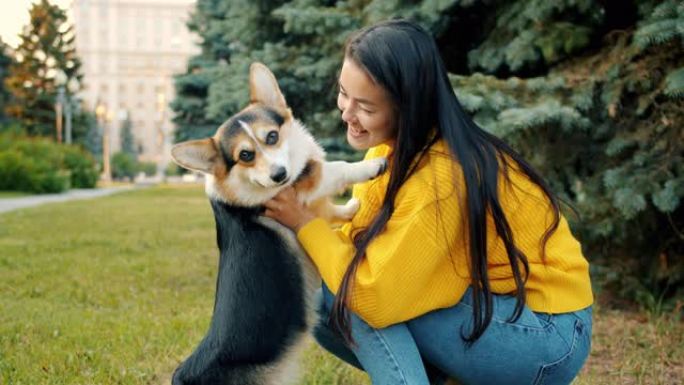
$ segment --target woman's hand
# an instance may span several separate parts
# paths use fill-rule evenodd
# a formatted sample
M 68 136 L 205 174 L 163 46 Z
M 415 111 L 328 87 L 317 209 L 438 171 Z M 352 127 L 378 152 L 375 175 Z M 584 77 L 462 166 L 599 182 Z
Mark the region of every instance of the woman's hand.
M 298 201 L 295 190 L 291 187 L 287 187 L 280 192 L 273 198 L 265 203 L 265 211 L 264 215 L 276 220 L 285 226 L 296 232 L 304 225 L 315 218 L 315 215 L 304 205 Z

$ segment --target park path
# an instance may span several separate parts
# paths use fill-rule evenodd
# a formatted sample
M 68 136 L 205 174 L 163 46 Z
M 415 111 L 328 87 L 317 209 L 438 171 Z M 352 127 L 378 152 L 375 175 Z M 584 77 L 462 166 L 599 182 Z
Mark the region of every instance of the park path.
M 89 199 L 105 196 L 124 191 L 128 191 L 139 188 L 138 186 L 118 186 L 114 187 L 109 187 L 94 189 L 73 189 L 63 193 L 53 194 L 44 194 L 13 198 L 0 198 L 0 213 L 2 213 L 14 210 L 41 205 L 47 203 L 62 202 L 74 200 Z

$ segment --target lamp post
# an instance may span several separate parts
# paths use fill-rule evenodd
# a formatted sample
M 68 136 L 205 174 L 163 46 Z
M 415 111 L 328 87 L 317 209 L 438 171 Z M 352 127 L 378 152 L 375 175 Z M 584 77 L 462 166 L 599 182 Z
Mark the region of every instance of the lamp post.
M 57 140 L 60 144 L 63 140 L 63 131 L 65 134 L 66 144 L 72 144 L 72 104 L 74 100 L 74 94 L 78 91 L 80 86 L 78 80 L 74 78 L 69 79 L 63 70 L 57 70 L 55 76 L 55 83 L 57 87 L 57 96 L 55 104 L 56 118 L 56 132 Z M 62 123 L 66 123 L 64 127 Z
M 96 114 L 98 122 L 102 128 L 103 132 L 103 172 L 101 178 L 104 182 L 110 182 L 112 178 L 111 175 L 110 157 L 109 140 L 109 133 L 108 126 L 106 121 L 108 112 L 106 106 L 102 103 L 98 103 L 96 110 Z
M 76 78 L 71 78 L 67 84 L 67 88 L 69 92 L 66 98 L 65 111 L 65 117 L 66 121 L 65 128 L 65 139 L 67 144 L 72 144 L 72 110 L 74 102 L 76 92 L 78 92 L 80 85 Z
M 167 164 L 167 153 L 170 153 L 170 150 L 167 150 L 167 133 L 164 126 L 166 115 L 166 96 L 164 91 L 158 91 L 157 94 L 156 106 L 158 115 L 159 126 L 158 127 L 158 151 L 159 151 L 157 160 L 157 176 L 161 181 L 165 181 L 165 172 Z
M 66 102 L 65 89 L 65 85 L 67 81 L 67 75 L 61 70 L 57 70 L 55 76 L 54 80 L 57 87 L 57 96 L 55 104 L 56 118 L 55 127 L 56 125 L 56 130 L 57 142 L 60 143 L 62 142 L 62 135 L 63 113 Z

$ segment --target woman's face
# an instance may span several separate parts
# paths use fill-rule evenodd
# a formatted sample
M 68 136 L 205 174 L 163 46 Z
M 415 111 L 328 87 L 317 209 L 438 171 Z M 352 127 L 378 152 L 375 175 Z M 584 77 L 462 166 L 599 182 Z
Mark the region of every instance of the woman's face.
M 392 142 L 396 135 L 396 113 L 388 94 L 380 85 L 376 84 L 366 72 L 351 60 L 345 58 L 339 78 L 339 89 L 337 104 L 342 113 L 342 120 L 347 124 L 347 140 L 352 147 L 358 150 L 364 150 L 382 143 Z

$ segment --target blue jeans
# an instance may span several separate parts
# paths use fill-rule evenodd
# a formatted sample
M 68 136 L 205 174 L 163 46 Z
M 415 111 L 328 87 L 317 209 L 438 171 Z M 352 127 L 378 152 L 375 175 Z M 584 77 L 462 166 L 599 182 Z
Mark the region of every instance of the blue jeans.
M 348 363 L 366 371 L 374 385 L 416 385 L 441 384 L 447 376 L 456 379 L 463 385 L 476 384 L 519 385 L 523 384 L 550 385 L 571 383 L 583 365 L 590 351 L 592 327 L 592 307 L 571 313 L 555 314 L 535 313 L 526 307 L 520 317 L 513 323 L 507 322 L 515 306 L 515 298 L 507 295 L 494 295 L 493 319 L 482 336 L 469 347 L 460 336 L 472 331 L 472 289 L 467 291 L 460 302 L 453 307 L 436 310 L 411 320 L 380 329 L 374 329 L 353 313 L 351 315 L 351 330 L 355 345 L 347 346 L 340 334 L 327 323 L 334 296 L 323 284 L 318 306 L 320 321 L 314 330 L 314 335 L 320 345 Z

